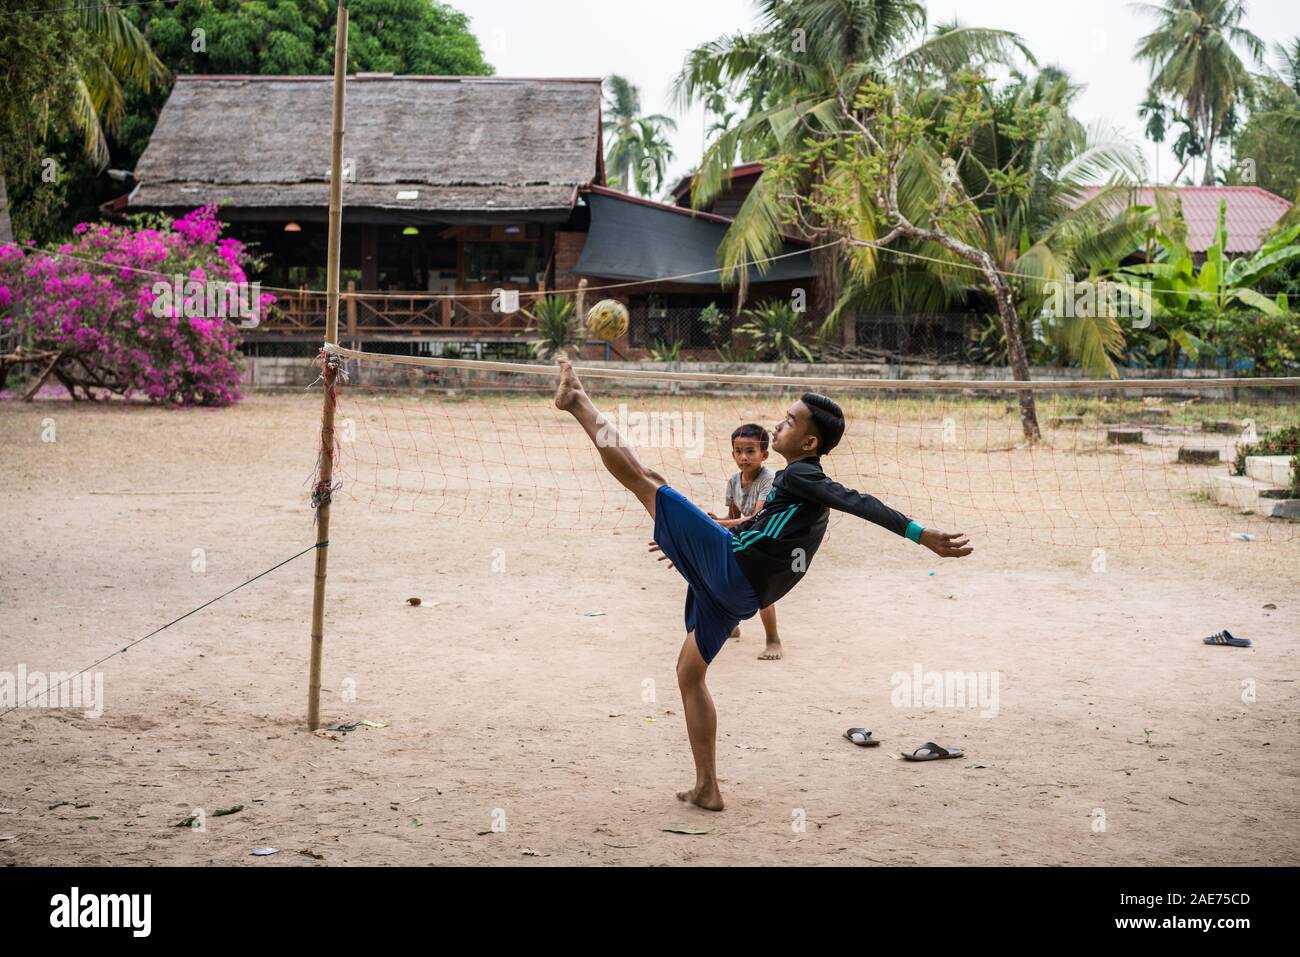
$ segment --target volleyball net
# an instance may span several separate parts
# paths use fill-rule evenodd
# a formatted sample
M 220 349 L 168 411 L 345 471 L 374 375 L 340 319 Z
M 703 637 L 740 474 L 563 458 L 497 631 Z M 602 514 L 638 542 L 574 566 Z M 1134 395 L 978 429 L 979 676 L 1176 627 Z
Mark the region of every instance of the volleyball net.
M 1002 381 L 914 381 L 703 374 L 620 368 L 587 361 L 577 368 L 594 403 L 644 463 L 705 510 L 723 517 L 725 482 L 738 469 L 731 455 L 733 430 L 750 422 L 771 430 L 794 400 L 807 390 L 827 394 L 843 406 L 848 426 L 840 445 L 822 461 L 834 480 L 877 497 L 922 523 L 991 540 L 1084 547 L 1204 545 L 1234 540 L 1293 541 L 1300 532 L 1296 467 L 1300 462 L 1284 452 L 1300 429 L 1300 379 L 1178 379 L 1031 383 L 1042 439 L 1026 442 L 1016 393 L 1021 384 Z M 327 345 L 319 360 L 336 364 L 332 499 L 376 508 L 521 529 L 650 530 L 649 515 L 603 468 L 598 451 L 575 421 L 551 402 L 558 376 L 554 364 L 375 354 Z M 766 464 L 775 471 L 785 464 L 774 452 Z

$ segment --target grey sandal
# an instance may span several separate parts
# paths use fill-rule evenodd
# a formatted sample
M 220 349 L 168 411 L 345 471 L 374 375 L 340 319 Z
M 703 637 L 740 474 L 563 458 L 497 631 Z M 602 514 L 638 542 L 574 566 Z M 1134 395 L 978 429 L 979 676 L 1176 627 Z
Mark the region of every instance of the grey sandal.
M 926 761 L 964 757 L 964 752 L 959 749 L 945 749 L 932 742 L 928 742 L 915 750 L 911 754 L 901 753 L 903 759 L 913 761 Z

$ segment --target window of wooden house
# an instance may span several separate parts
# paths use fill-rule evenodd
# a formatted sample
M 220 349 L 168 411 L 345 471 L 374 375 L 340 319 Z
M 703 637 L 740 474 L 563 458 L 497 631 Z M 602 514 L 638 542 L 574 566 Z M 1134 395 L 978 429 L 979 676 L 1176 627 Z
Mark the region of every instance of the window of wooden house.
M 534 284 L 543 268 L 540 244 L 525 242 L 466 242 L 463 247 L 464 277 L 467 282 L 506 282 L 524 284 Z

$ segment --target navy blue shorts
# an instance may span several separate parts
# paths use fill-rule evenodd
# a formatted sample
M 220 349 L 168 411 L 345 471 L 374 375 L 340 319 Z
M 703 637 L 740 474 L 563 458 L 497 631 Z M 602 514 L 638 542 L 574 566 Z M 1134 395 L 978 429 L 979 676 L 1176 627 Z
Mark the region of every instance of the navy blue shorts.
M 711 662 L 740 620 L 752 617 L 759 609 L 759 601 L 733 555 L 733 535 L 672 487 L 664 484 L 656 492 L 654 541 L 688 583 L 684 617 L 686 630 L 693 633 L 698 648 L 705 662 Z

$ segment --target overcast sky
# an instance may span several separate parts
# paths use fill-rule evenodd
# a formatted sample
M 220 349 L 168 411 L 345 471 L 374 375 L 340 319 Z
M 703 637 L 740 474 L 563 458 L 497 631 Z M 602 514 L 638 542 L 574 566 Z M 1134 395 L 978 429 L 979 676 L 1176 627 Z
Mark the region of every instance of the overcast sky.
M 604 76 L 622 73 L 641 89 L 643 111 L 666 113 L 678 121 L 678 132 L 671 137 L 676 155 L 670 167 L 670 182 L 687 172 L 702 154 L 704 125 L 701 108 L 678 114 L 670 102 L 669 88 L 689 49 L 721 35 L 752 29 L 756 19 L 752 0 L 451 0 L 450 4 L 468 14 L 488 60 L 501 76 Z M 1041 64 L 1059 65 L 1086 88 L 1076 102 L 1075 113 L 1084 122 L 1105 121 L 1121 129 L 1144 150 L 1151 179 L 1157 170 L 1164 181 L 1178 168 L 1168 142 L 1160 149 L 1142 138 L 1143 123 L 1135 115 L 1147 87 L 1147 68 L 1132 59 L 1136 40 L 1155 23 L 1121 0 L 927 0 L 931 24 L 959 19 L 964 25 L 1006 29 L 1020 33 Z M 1294 0 L 1248 0 L 1246 26 L 1270 45 L 1269 66 L 1277 66 L 1271 51 L 1272 44 L 1300 34 L 1300 5 Z

